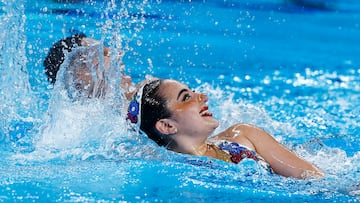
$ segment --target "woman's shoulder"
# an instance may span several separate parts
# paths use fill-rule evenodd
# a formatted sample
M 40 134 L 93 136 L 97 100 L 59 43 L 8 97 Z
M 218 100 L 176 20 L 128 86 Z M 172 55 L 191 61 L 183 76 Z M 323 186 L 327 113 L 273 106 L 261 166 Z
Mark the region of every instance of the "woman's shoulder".
M 248 133 L 252 133 L 254 131 L 260 130 L 259 128 L 253 125 L 244 123 L 239 123 L 231 126 L 230 127 L 214 136 L 212 139 L 223 140 L 232 139 Z
M 239 123 L 232 126 L 231 126 L 222 132 L 221 132 L 210 139 L 210 140 L 214 141 L 218 141 L 225 140 L 230 142 L 234 142 L 245 146 L 251 149 L 255 149 L 253 145 L 248 139 L 246 135 L 252 133 L 256 130 L 259 129 L 255 126 L 243 123 Z

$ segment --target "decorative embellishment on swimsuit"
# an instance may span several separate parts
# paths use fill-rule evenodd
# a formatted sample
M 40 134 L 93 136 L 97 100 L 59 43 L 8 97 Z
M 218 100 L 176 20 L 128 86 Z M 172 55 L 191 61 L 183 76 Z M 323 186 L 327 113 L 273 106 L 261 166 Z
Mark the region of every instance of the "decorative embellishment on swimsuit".
M 255 161 L 262 167 L 267 171 L 272 174 L 274 173 L 274 172 L 270 165 L 259 155 L 254 151 L 240 144 L 234 142 L 230 142 L 225 140 L 219 140 L 214 143 L 215 146 L 218 146 L 214 149 L 218 148 L 217 153 L 218 158 L 227 162 L 230 162 L 238 164 L 239 163 L 246 158 L 251 159 Z M 227 157 L 224 155 L 219 156 L 220 152 L 229 156 Z
M 228 152 L 231 156 L 231 158 L 232 162 L 237 163 L 241 162 L 243 159 L 248 158 L 252 159 L 256 161 L 259 161 L 259 159 L 255 152 L 245 147 L 241 146 L 237 143 L 225 141 L 218 145 L 218 147 L 222 150 Z

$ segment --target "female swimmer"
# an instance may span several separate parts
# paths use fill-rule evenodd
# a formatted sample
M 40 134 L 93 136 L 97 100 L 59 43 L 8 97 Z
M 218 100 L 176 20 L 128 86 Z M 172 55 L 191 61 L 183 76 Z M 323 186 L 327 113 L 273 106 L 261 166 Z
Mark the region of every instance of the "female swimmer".
M 52 45 L 44 61 L 45 73 L 47 76 L 50 83 L 54 84 L 60 78 L 61 78 L 66 90 L 68 91 L 68 95 L 72 98 L 98 98 L 104 96 L 108 90 L 105 77 L 107 72 L 111 71 L 110 68 L 110 49 L 102 45 L 100 41 L 95 40 L 91 38 L 87 38 L 85 34 L 81 33 L 77 33 L 60 40 Z M 120 65 L 120 71 L 123 67 L 121 60 L 123 52 L 118 52 L 116 58 Z M 63 70 L 63 75 L 59 76 L 60 66 Z
M 138 84 L 136 93 L 127 93 L 126 98 L 131 99 L 128 111 L 128 120 L 139 125 L 141 130 L 159 145 L 176 152 L 201 156 L 208 156 L 228 162 L 237 163 L 246 158 L 255 160 L 272 172 L 288 177 L 303 178 L 320 177 L 324 174 L 316 167 L 297 156 L 275 140 L 272 136 L 257 127 L 245 124 L 235 124 L 219 134 L 209 137 L 220 124 L 213 117 L 207 106 L 208 97 L 204 94 L 196 93 L 192 91 L 185 85 L 173 80 L 157 80 Z M 69 71 L 65 72 L 71 76 L 66 75 L 65 79 L 80 92 L 87 92 L 84 96 L 91 97 L 98 97 L 102 95 L 104 86 L 101 82 L 98 88 L 94 88 L 94 78 L 90 77 L 93 64 L 95 65 L 96 75 L 102 81 L 102 71 L 98 71 L 98 61 L 91 55 L 86 55 L 87 49 L 73 55 L 69 63 Z M 60 41 L 53 46 L 44 62 L 46 73 L 50 82 L 55 83 L 60 66 L 64 60 L 64 50 L 71 51 L 74 47 L 91 45 L 98 42 L 88 38 L 81 34 Z M 124 90 L 130 90 L 132 85 L 129 77 L 123 75 L 121 87 Z M 104 47 L 104 63 L 105 71 L 109 66 L 108 49 Z M 81 62 L 81 64 L 75 64 L 71 62 Z M 82 64 L 87 61 L 91 63 Z
M 208 99 L 207 95 L 190 90 L 187 86 L 174 80 L 165 79 L 165 80 L 156 79 L 148 82 L 141 86 L 133 96 L 130 102 L 127 119 L 131 122 L 140 126 L 140 130 L 159 145 L 175 152 L 194 155 L 211 157 L 228 162 L 237 163 L 246 158 L 255 160 L 272 172 L 287 177 L 292 177 L 301 179 L 319 177 L 323 176 L 323 172 L 313 165 L 299 157 L 275 140 L 273 137 L 263 130 L 251 125 L 245 124 L 236 124 L 230 127 L 226 130 L 214 136 L 209 137 L 219 125 L 218 121 L 214 119 L 207 105 Z

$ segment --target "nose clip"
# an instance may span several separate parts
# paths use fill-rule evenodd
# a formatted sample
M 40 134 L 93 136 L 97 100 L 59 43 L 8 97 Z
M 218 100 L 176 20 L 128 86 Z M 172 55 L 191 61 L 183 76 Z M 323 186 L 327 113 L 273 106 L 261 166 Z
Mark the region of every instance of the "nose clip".
M 198 101 L 201 102 L 202 100 L 202 94 L 198 94 Z

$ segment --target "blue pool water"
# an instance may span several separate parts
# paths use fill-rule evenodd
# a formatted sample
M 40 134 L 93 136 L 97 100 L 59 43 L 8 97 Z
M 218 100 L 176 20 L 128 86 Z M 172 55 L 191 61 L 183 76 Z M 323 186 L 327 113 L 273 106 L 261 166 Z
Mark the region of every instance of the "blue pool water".
M 286 201 L 293 202 L 360 202 L 360 57 L 360 4 L 357 0 L 335 1 L 310 0 L 298 1 L 266 0 L 240 1 L 234 0 L 218 1 L 214 0 L 204 1 L 102 1 L 90 0 L 73 3 L 58 3 L 48 0 L 28 1 L 0 0 L 0 74 L 0 141 L 0 202 L 234 202 Z M 181 80 L 196 90 L 207 93 L 210 97 L 209 106 L 221 124 L 219 131 L 236 122 L 251 123 L 264 129 L 296 153 L 323 169 L 327 176 L 318 180 L 297 180 L 264 173 L 259 167 L 250 161 L 234 165 L 211 159 L 177 154 L 159 148 L 144 137 L 125 129 L 124 112 L 114 111 L 114 104 L 121 105 L 115 96 L 106 100 L 95 100 L 82 103 L 71 103 L 64 97 L 62 88 L 50 86 L 43 72 L 42 62 L 52 43 L 70 34 L 72 30 L 81 30 L 91 37 L 101 40 L 112 49 L 124 51 L 125 72 L 138 82 L 148 74 Z M 113 77 L 115 86 L 119 81 Z

